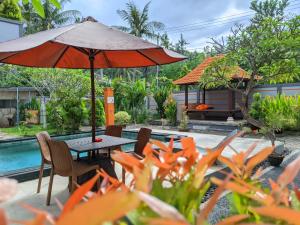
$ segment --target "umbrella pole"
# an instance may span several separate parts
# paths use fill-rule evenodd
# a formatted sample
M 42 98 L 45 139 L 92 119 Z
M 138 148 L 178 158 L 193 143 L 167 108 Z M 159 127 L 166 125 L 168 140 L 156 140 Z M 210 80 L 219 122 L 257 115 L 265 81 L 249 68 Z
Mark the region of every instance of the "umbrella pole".
M 91 49 L 89 57 L 90 65 L 90 72 L 91 78 L 90 76 L 91 82 L 91 89 L 92 107 L 92 116 L 92 141 L 95 142 L 96 136 L 96 113 L 95 106 L 96 108 L 95 99 L 95 85 L 94 68 L 94 60 L 95 58 L 94 53 Z

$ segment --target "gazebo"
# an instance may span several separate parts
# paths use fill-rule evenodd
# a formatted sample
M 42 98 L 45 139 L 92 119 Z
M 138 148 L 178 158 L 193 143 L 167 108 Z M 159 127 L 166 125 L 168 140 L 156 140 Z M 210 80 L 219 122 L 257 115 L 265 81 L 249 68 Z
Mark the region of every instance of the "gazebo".
M 224 57 L 224 55 L 219 55 L 212 57 L 208 57 L 193 70 L 183 77 L 173 82 L 176 85 L 184 86 L 185 92 L 185 98 L 184 104 L 188 114 L 190 117 L 193 113 L 193 117 L 199 119 L 199 114 L 201 119 L 205 119 L 210 117 L 214 119 L 225 119 L 229 117 L 233 117 L 237 116 L 239 119 L 241 116 L 240 109 L 236 109 L 236 93 L 230 89 L 226 90 L 227 92 L 227 100 L 226 105 L 221 108 L 212 104 L 207 101 L 207 90 L 205 84 L 202 90 L 202 100 L 197 103 L 189 104 L 189 86 L 193 85 L 197 85 L 201 79 L 202 74 L 203 75 L 206 68 L 217 59 Z M 247 72 L 240 67 L 236 67 L 233 71 L 235 72 L 231 75 L 232 79 L 232 82 L 242 81 L 247 83 L 248 79 Z M 199 107 L 199 105 L 203 105 L 207 107 Z M 194 116 L 197 115 L 197 117 Z

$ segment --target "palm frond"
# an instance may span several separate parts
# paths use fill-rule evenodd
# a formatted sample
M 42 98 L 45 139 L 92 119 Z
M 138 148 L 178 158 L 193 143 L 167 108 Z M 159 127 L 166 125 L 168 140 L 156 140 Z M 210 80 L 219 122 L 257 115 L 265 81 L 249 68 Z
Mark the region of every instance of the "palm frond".
M 112 27 L 122 31 L 125 32 L 129 33 L 130 32 L 130 28 L 128 28 L 124 26 L 112 26 Z
M 156 21 L 152 21 L 148 23 L 148 26 L 152 27 L 154 30 L 159 31 L 163 31 L 165 29 L 165 25 L 163 23 Z

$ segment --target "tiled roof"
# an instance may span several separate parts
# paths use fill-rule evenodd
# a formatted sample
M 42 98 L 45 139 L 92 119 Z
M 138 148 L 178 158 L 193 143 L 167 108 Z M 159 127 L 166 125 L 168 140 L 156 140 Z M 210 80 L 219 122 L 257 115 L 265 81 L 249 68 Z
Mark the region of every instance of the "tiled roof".
M 219 56 L 209 57 L 207 58 L 193 70 L 183 77 L 173 82 L 174 84 L 178 85 L 195 84 L 199 82 L 200 78 L 203 74 L 206 68 L 213 62 L 217 59 L 224 57 L 224 55 L 217 55 Z M 239 67 L 238 67 L 233 71 L 237 71 L 233 74 L 232 73 L 232 78 L 235 79 L 245 78 L 248 76 L 247 75 L 246 71 Z

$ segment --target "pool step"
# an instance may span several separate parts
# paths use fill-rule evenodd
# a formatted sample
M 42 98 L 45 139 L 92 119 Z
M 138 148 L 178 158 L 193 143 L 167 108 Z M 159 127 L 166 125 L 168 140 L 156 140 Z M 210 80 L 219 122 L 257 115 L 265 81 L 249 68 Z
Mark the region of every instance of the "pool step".
M 189 122 L 189 126 L 192 130 L 197 131 L 215 131 L 230 132 L 234 130 L 239 129 L 245 124 L 245 121 L 222 121 L 208 121 L 194 120 L 190 120 Z

